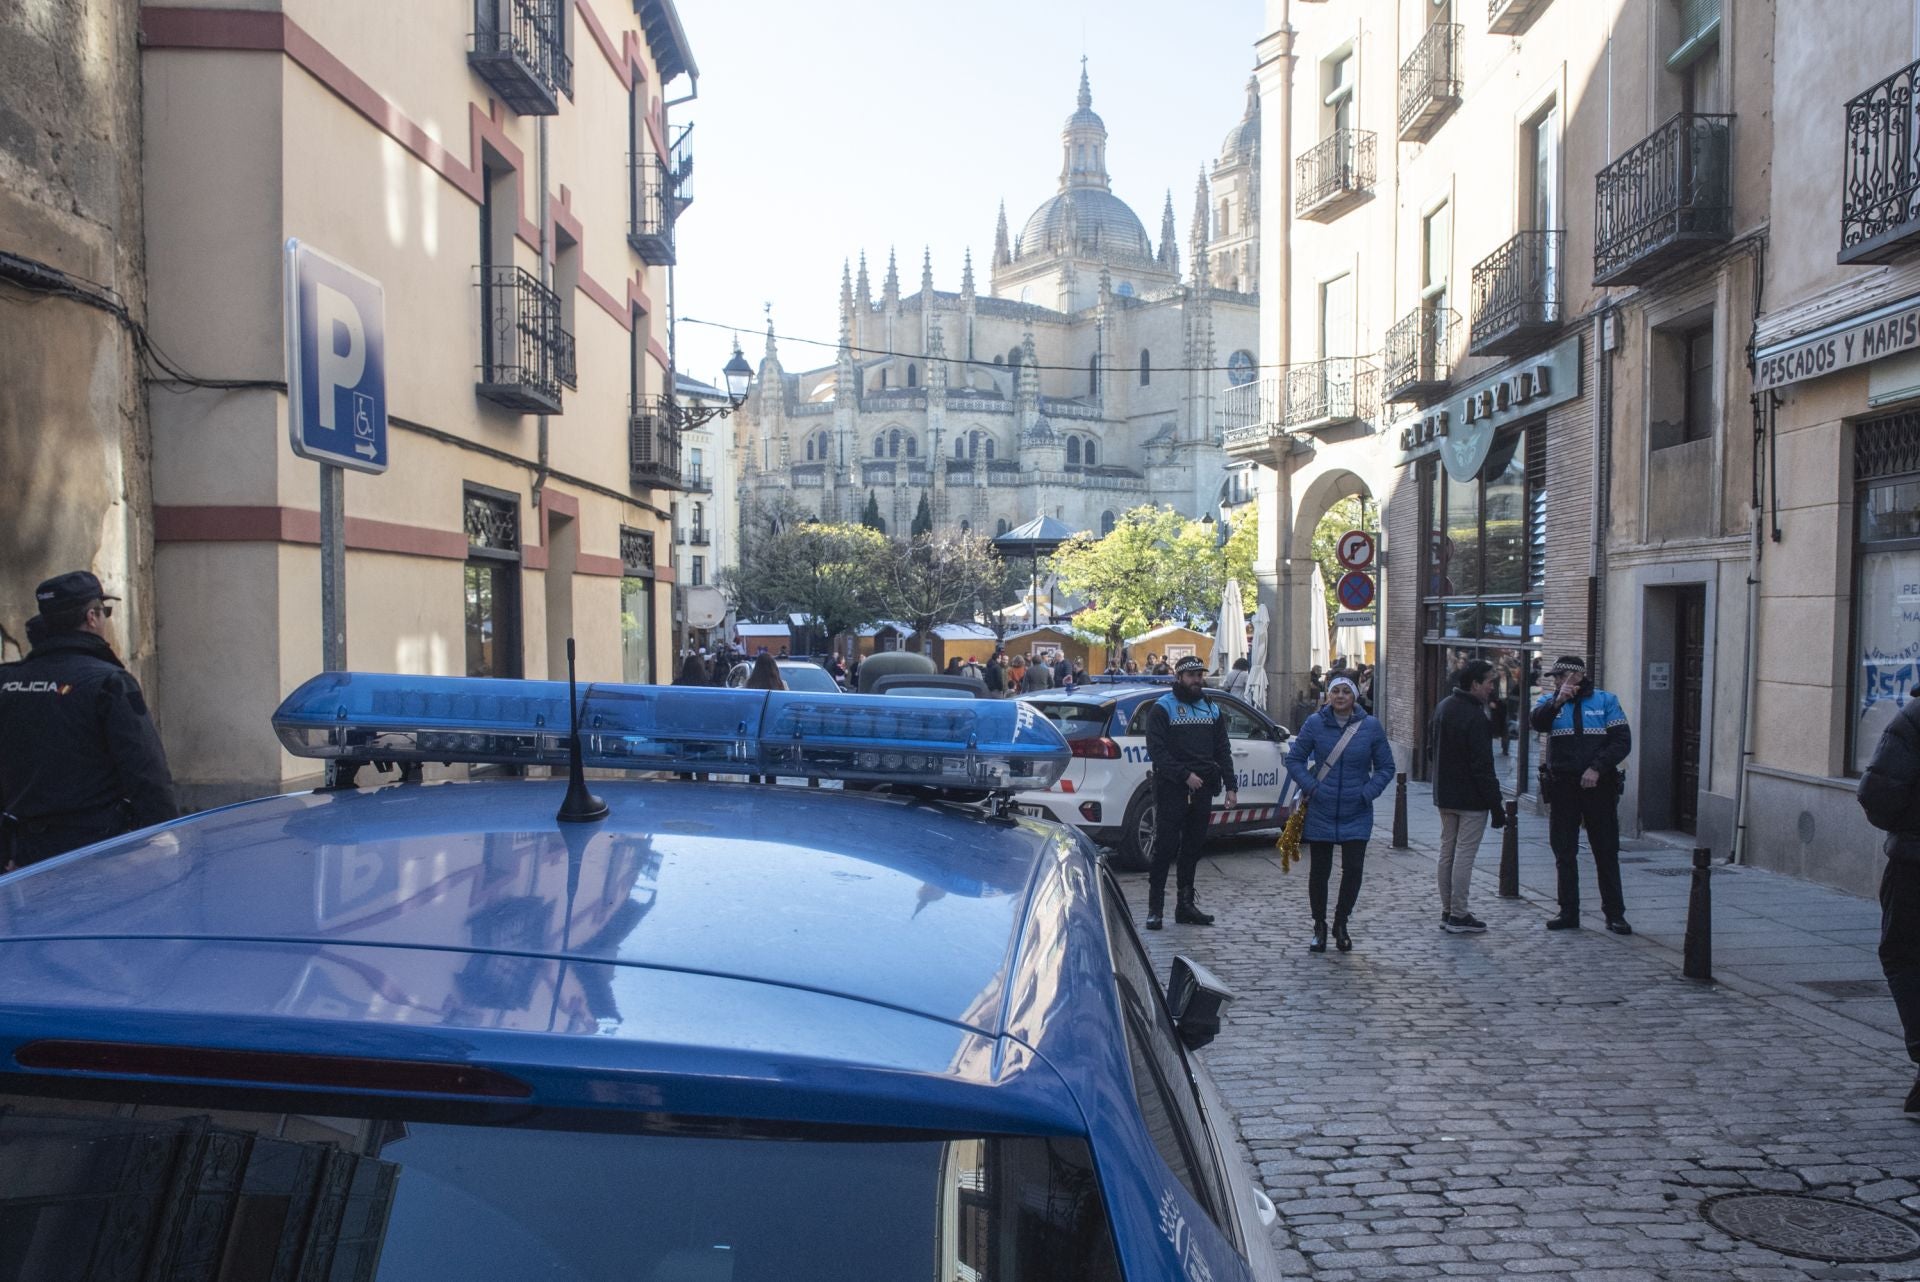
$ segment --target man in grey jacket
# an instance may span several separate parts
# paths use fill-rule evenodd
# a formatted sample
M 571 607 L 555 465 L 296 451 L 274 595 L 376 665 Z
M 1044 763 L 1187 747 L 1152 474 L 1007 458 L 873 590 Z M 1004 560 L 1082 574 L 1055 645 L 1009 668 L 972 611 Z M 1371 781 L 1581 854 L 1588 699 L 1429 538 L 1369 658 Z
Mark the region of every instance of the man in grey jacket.
M 1887 863 L 1879 892 L 1883 913 L 1878 955 L 1901 1021 L 1909 1058 L 1920 1066 L 1920 688 L 1916 688 L 1886 729 L 1859 784 L 1857 797 L 1870 823 L 1888 834 L 1883 849 Z M 1903 1106 L 1908 1113 L 1920 1113 L 1920 1079 L 1918 1075 Z

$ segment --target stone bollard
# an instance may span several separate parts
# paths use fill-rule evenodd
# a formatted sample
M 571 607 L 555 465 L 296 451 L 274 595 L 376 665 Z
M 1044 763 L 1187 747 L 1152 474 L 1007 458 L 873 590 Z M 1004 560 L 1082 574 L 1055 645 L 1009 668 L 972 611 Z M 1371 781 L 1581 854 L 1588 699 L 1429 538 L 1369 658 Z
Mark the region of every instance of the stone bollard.
M 1409 849 L 1408 820 L 1407 775 L 1404 771 L 1396 774 L 1396 791 L 1395 795 L 1392 840 L 1392 848 L 1398 850 Z
M 1692 853 L 1691 890 L 1683 949 L 1683 974 L 1686 978 L 1710 982 L 1712 978 L 1711 878 L 1710 851 L 1705 848 L 1695 848 Z
M 1505 826 L 1503 830 L 1499 872 L 1499 898 L 1520 898 L 1517 819 L 1518 811 L 1517 801 L 1509 800 L 1504 803 Z

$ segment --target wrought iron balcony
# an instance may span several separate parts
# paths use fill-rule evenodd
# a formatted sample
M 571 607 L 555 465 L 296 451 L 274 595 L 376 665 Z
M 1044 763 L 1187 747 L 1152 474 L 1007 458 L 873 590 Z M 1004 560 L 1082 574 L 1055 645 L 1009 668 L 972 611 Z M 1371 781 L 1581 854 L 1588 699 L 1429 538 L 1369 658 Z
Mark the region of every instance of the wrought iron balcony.
M 1560 280 L 1564 253 L 1563 230 L 1521 232 L 1473 268 L 1470 353 L 1474 355 L 1503 355 L 1523 351 L 1558 332 L 1561 320 Z
M 569 390 L 578 390 L 577 361 L 577 347 L 575 336 L 564 329 L 558 329 L 556 340 L 556 370 L 558 381 Z
M 1869 264 L 1890 262 L 1920 242 L 1920 63 L 1916 61 L 1847 102 L 1843 189 L 1842 245 L 1837 258 L 1841 264 Z
M 1543 10 L 1548 7 L 1550 0 L 1489 0 L 1488 30 L 1492 34 L 1519 35 L 1524 33 Z
M 674 225 L 678 207 L 673 191 L 672 169 L 666 160 L 651 152 L 634 154 L 630 159 L 631 212 L 628 239 L 631 247 L 645 263 L 655 266 L 670 266 L 675 264 Z
M 1431 26 L 1399 70 L 1398 91 L 1398 124 L 1400 141 L 1421 142 L 1432 136 L 1448 113 L 1460 102 L 1462 91 L 1462 79 L 1460 67 L 1461 24 L 1442 23 Z
M 1596 186 L 1595 283 L 1599 285 L 1643 284 L 1658 277 L 1667 267 L 1694 254 L 1701 247 L 1724 243 L 1732 237 L 1730 115 L 1678 114 L 1599 173 Z
M 474 0 L 475 26 L 468 62 L 509 109 L 521 115 L 557 115 L 559 98 L 572 93 L 572 61 L 564 50 L 562 0 Z
M 1223 444 L 1231 457 L 1265 458 L 1270 438 L 1284 434 L 1281 411 L 1283 380 L 1269 377 L 1228 387 L 1223 398 Z
M 634 488 L 678 489 L 681 485 L 680 440 L 672 425 L 671 405 L 666 397 L 636 397 L 629 421 L 630 480 Z
M 526 270 L 512 266 L 481 268 L 482 358 L 476 390 L 481 397 L 518 411 L 552 414 L 561 412 L 561 352 L 572 350 L 573 338 L 560 325 L 561 304 L 557 295 Z
M 687 532 L 687 543 L 692 546 L 699 547 L 711 546 L 711 532 L 703 528 L 695 528 Z
M 1372 131 L 1339 129 L 1296 159 L 1295 192 L 1295 216 L 1327 222 L 1372 193 L 1376 179 L 1376 136 Z
M 1286 395 L 1282 423 L 1288 430 L 1320 429 L 1358 420 L 1371 420 L 1378 412 L 1379 373 L 1365 358 L 1335 357 L 1292 367 L 1286 373 Z
M 684 489 L 690 493 L 710 493 L 714 487 L 711 476 L 702 468 L 689 469 L 684 478 Z
M 1382 378 L 1382 399 L 1389 402 L 1416 402 L 1444 393 L 1451 383 L 1455 352 L 1461 328 L 1460 316 L 1451 310 L 1425 303 L 1388 329 L 1385 337 Z

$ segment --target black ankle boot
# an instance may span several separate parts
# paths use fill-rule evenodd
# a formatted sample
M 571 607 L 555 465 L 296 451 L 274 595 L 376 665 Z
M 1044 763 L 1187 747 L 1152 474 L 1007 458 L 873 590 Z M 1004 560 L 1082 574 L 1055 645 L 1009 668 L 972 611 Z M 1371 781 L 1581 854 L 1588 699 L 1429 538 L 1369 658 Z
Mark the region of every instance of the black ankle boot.
M 1194 891 L 1190 889 L 1179 892 L 1176 903 L 1175 920 L 1180 924 L 1207 926 L 1214 923 L 1215 918 L 1199 909 L 1196 904 Z
M 1150 891 L 1145 925 L 1146 929 L 1157 931 L 1163 928 L 1164 893 L 1154 893 Z
M 1327 945 L 1327 930 L 1326 923 L 1321 920 L 1316 920 L 1313 925 L 1313 933 L 1312 940 L 1309 946 L 1309 951 L 1315 953 L 1325 953 Z
M 1333 931 L 1336 948 L 1343 953 L 1350 952 L 1353 947 L 1353 941 L 1348 933 L 1345 922 L 1336 922 Z

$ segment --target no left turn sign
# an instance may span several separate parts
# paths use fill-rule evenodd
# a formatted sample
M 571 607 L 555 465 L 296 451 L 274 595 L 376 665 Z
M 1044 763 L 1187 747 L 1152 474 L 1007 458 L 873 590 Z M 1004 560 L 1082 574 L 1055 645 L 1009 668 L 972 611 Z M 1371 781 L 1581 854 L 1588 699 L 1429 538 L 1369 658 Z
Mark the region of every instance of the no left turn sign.
M 1337 544 L 1336 553 L 1340 565 L 1350 570 L 1366 569 L 1372 562 L 1376 551 L 1373 536 L 1362 530 L 1353 530 L 1342 535 Z

